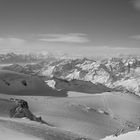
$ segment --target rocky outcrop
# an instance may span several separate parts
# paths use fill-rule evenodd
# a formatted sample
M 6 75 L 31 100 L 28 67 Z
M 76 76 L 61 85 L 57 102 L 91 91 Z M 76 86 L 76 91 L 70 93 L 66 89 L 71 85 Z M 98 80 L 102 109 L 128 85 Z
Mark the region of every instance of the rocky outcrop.
M 29 109 L 28 103 L 24 100 L 20 99 L 17 99 L 11 98 L 10 101 L 15 103 L 15 105 L 12 109 L 11 107 L 9 114 L 11 118 L 28 118 L 30 120 L 39 122 L 43 123 L 47 123 L 44 121 L 43 121 L 41 117 L 36 117 Z

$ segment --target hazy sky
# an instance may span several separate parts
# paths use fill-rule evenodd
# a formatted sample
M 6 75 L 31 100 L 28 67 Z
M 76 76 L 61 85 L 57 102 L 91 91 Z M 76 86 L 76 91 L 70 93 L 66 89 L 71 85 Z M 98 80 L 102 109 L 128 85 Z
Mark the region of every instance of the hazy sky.
M 68 53 L 74 55 L 96 56 L 99 55 L 107 56 L 121 54 L 140 54 L 140 0 L 0 0 L 0 49 L 1 53 L 11 51 L 22 52 L 35 52 L 52 51 L 57 52 Z

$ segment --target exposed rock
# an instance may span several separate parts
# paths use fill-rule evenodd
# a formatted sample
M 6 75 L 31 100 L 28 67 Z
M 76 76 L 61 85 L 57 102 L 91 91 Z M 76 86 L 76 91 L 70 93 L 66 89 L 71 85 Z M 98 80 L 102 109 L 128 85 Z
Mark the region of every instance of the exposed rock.
M 27 84 L 26 80 L 22 80 L 21 83 L 25 86 L 27 86 Z
M 42 122 L 40 123 L 45 123 L 47 122 L 43 121 L 41 117 L 37 117 L 33 114 L 32 113 L 29 109 L 28 103 L 25 101 L 21 99 L 16 99 L 12 98 L 9 100 L 13 102 L 17 105 L 16 106 L 10 109 L 10 117 L 15 118 L 24 118 L 25 117 L 33 121 Z
M 115 134 L 113 136 L 117 137 L 118 136 L 122 134 L 123 134 L 124 130 L 124 128 L 120 128 L 122 129 L 118 129 L 117 133 L 116 131 Z
M 138 126 L 137 128 L 138 132 L 140 130 L 140 126 Z

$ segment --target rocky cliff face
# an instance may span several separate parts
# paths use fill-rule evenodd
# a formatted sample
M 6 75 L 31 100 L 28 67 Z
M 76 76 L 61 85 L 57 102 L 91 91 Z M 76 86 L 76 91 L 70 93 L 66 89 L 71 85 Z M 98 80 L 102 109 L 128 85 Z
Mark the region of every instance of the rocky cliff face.
M 30 110 L 28 104 L 25 100 L 20 99 L 16 99 L 12 98 L 9 100 L 14 103 L 14 107 L 13 107 L 9 110 L 9 114 L 11 118 L 26 118 L 32 121 L 36 121 L 41 123 L 48 124 L 44 121 L 43 121 L 41 117 L 36 117 Z

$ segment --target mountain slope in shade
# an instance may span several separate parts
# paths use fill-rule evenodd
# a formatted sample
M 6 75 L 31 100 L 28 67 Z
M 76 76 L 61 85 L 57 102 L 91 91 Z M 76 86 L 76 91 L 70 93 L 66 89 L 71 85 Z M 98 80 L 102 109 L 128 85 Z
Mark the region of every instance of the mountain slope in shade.
M 40 96 L 40 95 L 47 96 L 67 96 L 66 92 L 62 91 L 58 91 L 54 89 L 53 89 L 45 84 L 45 82 L 38 77 L 36 76 L 32 76 L 25 74 L 23 74 L 6 70 L 0 70 L 0 92 L 3 93 L 8 94 L 23 95 L 32 95 L 32 94 Z
M 63 89 L 69 91 L 75 91 L 85 93 L 98 94 L 96 93 L 111 92 L 112 90 L 112 89 L 102 84 L 98 83 L 95 84 L 89 81 L 86 81 L 75 79 L 69 81 L 64 79 L 60 79 L 55 77 L 51 78 L 54 80 L 49 80 L 52 82 L 46 81 L 48 82 L 48 86 L 49 84 L 50 83 L 50 86 L 51 86 L 56 89 L 61 89 L 61 90 Z M 51 83 L 52 83 L 54 85 L 51 85 Z

